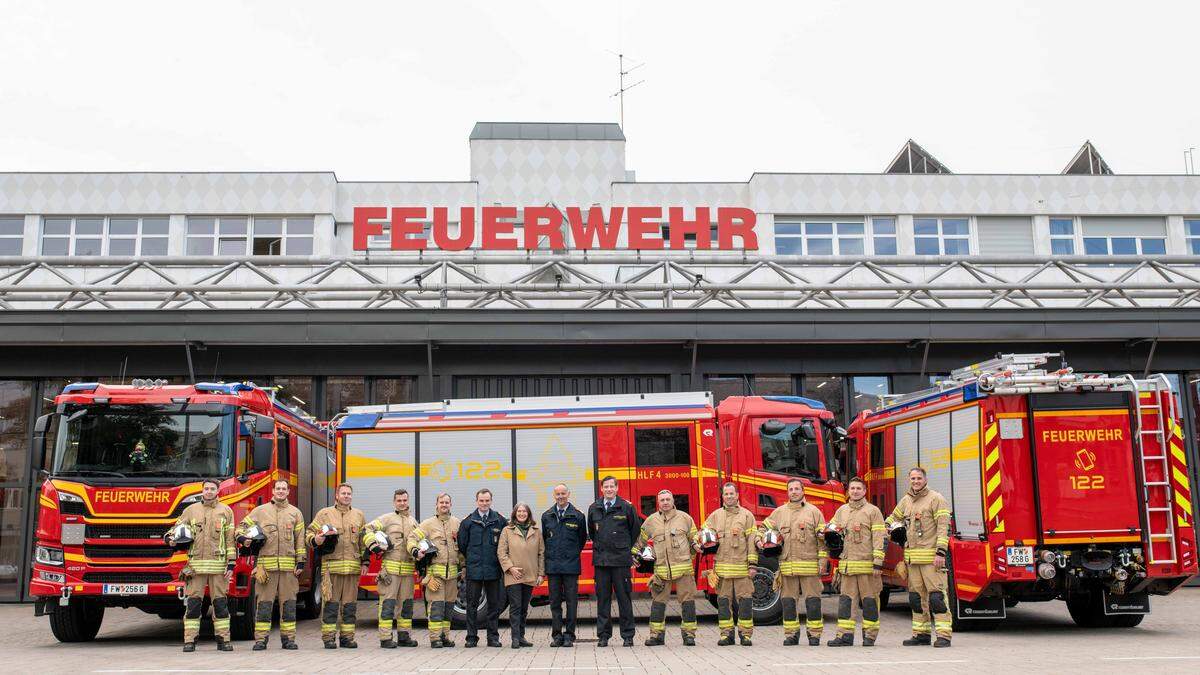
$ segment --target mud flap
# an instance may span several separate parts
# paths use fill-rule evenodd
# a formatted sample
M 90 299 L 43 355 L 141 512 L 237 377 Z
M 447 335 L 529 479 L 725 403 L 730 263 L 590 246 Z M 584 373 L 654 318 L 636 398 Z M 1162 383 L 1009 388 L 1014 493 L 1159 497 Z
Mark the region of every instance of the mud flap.
M 1106 588 L 1102 594 L 1104 615 L 1150 614 L 1150 600 L 1148 592 L 1118 595 L 1110 594 Z
M 959 599 L 955 604 L 955 618 L 961 620 L 1000 620 L 1006 618 L 1006 605 L 1003 597 L 999 596 L 978 597 L 973 601 L 969 602 Z

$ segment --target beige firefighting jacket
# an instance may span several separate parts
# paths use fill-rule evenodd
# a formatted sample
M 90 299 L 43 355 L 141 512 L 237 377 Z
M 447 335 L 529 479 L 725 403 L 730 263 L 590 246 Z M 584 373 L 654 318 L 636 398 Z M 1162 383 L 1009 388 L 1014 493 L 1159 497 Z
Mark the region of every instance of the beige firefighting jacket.
M 944 554 L 948 546 L 948 534 L 951 511 L 948 503 L 942 495 L 926 486 L 919 493 L 915 493 L 910 489 L 901 499 L 890 516 L 886 519 L 885 523 L 903 522 L 906 528 L 905 562 L 909 564 L 932 564 L 935 556 L 939 551 Z
M 747 509 L 739 505 L 731 508 L 723 507 L 712 513 L 705 522 L 704 527 L 712 530 L 718 534 L 719 547 L 714 557 L 714 570 L 720 578 L 740 578 L 749 576 L 749 565 L 758 565 L 758 552 L 755 545 L 759 537 L 758 530 L 753 514 Z
M 304 517 L 298 508 L 286 501 L 278 502 L 274 500 L 258 506 L 245 517 L 237 528 L 237 535 L 244 535 L 251 526 L 258 525 L 267 539 L 256 557 L 256 565 L 267 571 L 294 571 L 298 562 L 304 562 L 306 554 L 304 531 L 305 527 Z
M 831 521 L 843 533 L 844 545 L 839 561 L 839 571 L 844 575 L 870 574 L 876 570 L 877 566 L 881 567 L 884 559 L 885 529 L 884 519 L 880 510 L 865 499 L 851 500 L 836 511 Z
M 415 556 L 416 548 L 422 540 L 427 540 L 437 548 L 437 553 L 428 569 L 428 575 L 447 580 L 457 578 L 463 558 L 458 548 L 456 539 L 461 520 L 451 515 L 446 516 L 435 516 L 422 521 L 413 531 L 409 541 L 410 551 Z
M 315 516 L 308 528 L 306 537 L 308 544 L 316 548 L 315 537 L 321 530 L 322 526 L 328 524 L 337 529 L 338 539 L 335 550 L 328 554 L 322 554 L 321 563 L 323 571 L 329 574 L 359 574 L 361 569 L 362 538 L 362 530 L 365 524 L 364 514 L 359 509 L 334 505 L 320 510 Z
M 779 559 L 779 571 L 783 576 L 818 575 L 821 560 L 827 559 L 828 553 L 823 540 L 819 533 L 826 524 L 821 510 L 805 500 L 797 502 L 789 502 L 775 509 L 763 523 L 763 533 L 767 530 L 777 530 L 781 538 L 782 548 Z
M 661 579 L 673 580 L 694 574 L 694 546 L 699 532 L 691 515 L 673 508 L 666 513 L 656 512 L 647 518 L 642 524 L 638 540 L 633 550 L 634 555 L 640 556 L 647 544 L 651 544 L 655 556 L 654 575 Z
M 200 502 L 189 505 L 177 519 L 171 530 L 185 523 L 192 529 L 193 543 L 188 551 L 188 564 L 195 574 L 224 574 L 229 564 L 235 561 L 236 555 L 234 544 L 234 516 L 231 508 L 216 498 L 211 502 Z
M 538 578 L 545 576 L 544 553 L 544 542 L 541 529 L 531 516 L 529 526 L 524 534 L 515 524 L 510 524 L 503 529 L 498 541 L 497 552 L 499 563 L 503 573 L 503 579 L 505 587 L 519 584 L 534 585 Z M 513 567 L 520 568 L 523 574 L 520 580 L 507 572 Z
M 365 526 L 362 539 L 364 547 L 368 547 L 375 532 L 382 531 L 391 542 L 392 548 L 383 554 L 381 567 L 391 574 L 403 574 L 412 575 L 415 571 L 415 564 L 409 548 L 410 538 L 417 524 L 408 509 L 382 515 Z

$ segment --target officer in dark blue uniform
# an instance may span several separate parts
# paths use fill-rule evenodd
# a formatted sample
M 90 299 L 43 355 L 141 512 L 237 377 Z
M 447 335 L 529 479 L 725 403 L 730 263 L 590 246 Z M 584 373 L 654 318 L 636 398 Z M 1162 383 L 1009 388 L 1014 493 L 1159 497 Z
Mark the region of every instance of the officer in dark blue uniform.
M 463 600 L 466 612 L 467 634 L 464 647 L 469 648 L 477 647 L 478 631 L 477 613 L 481 592 L 487 599 L 486 635 L 488 647 L 501 647 L 498 631 L 498 619 L 506 604 L 502 574 L 497 554 L 499 536 L 508 522 L 491 508 L 492 495 L 490 490 L 483 488 L 476 493 L 477 510 L 462 519 L 459 529 L 457 541 L 459 549 L 466 561 L 466 590 Z
M 633 560 L 632 550 L 640 531 L 641 521 L 632 504 L 618 496 L 617 478 L 607 475 L 601 482 L 602 496 L 589 507 L 588 517 L 589 535 L 593 542 L 593 559 L 597 604 L 597 628 L 598 646 L 605 647 L 612 635 L 611 604 L 614 594 L 618 604 L 621 637 L 626 648 L 634 645 L 635 627 L 632 603 L 632 585 L 631 568 Z
M 581 553 L 588 539 L 585 516 L 570 501 L 570 489 L 561 483 L 554 487 L 553 494 L 555 503 L 541 515 L 541 527 L 545 541 L 545 570 L 548 581 L 552 622 L 552 647 L 574 647 L 578 597 L 578 580 L 581 573 Z M 565 623 L 563 608 L 564 601 L 566 606 Z

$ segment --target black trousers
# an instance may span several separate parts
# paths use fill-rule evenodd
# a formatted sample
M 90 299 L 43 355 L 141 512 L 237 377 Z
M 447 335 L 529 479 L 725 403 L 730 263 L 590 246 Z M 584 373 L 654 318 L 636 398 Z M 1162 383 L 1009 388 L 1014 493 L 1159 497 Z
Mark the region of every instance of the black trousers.
M 467 580 L 464 602 L 466 615 L 467 640 L 478 641 L 478 606 L 481 593 L 487 598 L 486 633 L 488 639 L 499 639 L 498 628 L 499 616 L 504 609 L 506 601 L 503 583 L 500 579 L 493 580 Z
M 533 587 L 523 583 L 507 586 L 506 589 L 509 612 L 509 619 L 512 643 L 515 643 L 524 638 L 526 623 Z
M 596 630 L 598 639 L 609 639 L 612 635 L 611 608 L 612 598 L 615 593 L 619 613 L 620 635 L 622 639 L 631 640 L 635 634 L 635 626 L 632 602 L 632 585 L 630 567 L 612 567 L 596 566 L 595 571 L 597 606 Z
M 578 601 L 578 575 L 558 574 L 549 574 L 548 578 L 550 605 L 552 617 L 552 638 L 564 635 L 573 641 L 577 638 L 575 633 Z M 564 602 L 566 606 L 565 623 L 563 608 Z

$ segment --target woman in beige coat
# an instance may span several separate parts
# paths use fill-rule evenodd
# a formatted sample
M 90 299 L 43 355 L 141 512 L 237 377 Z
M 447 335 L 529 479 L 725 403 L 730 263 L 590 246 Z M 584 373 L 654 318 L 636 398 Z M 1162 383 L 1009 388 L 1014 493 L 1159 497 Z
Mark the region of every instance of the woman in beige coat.
M 544 542 L 537 522 L 533 519 L 528 505 L 522 502 L 514 507 L 508 526 L 504 528 L 499 539 L 497 551 L 508 598 L 512 648 L 533 647 L 525 638 L 525 625 L 533 588 L 542 584 L 544 576 Z

